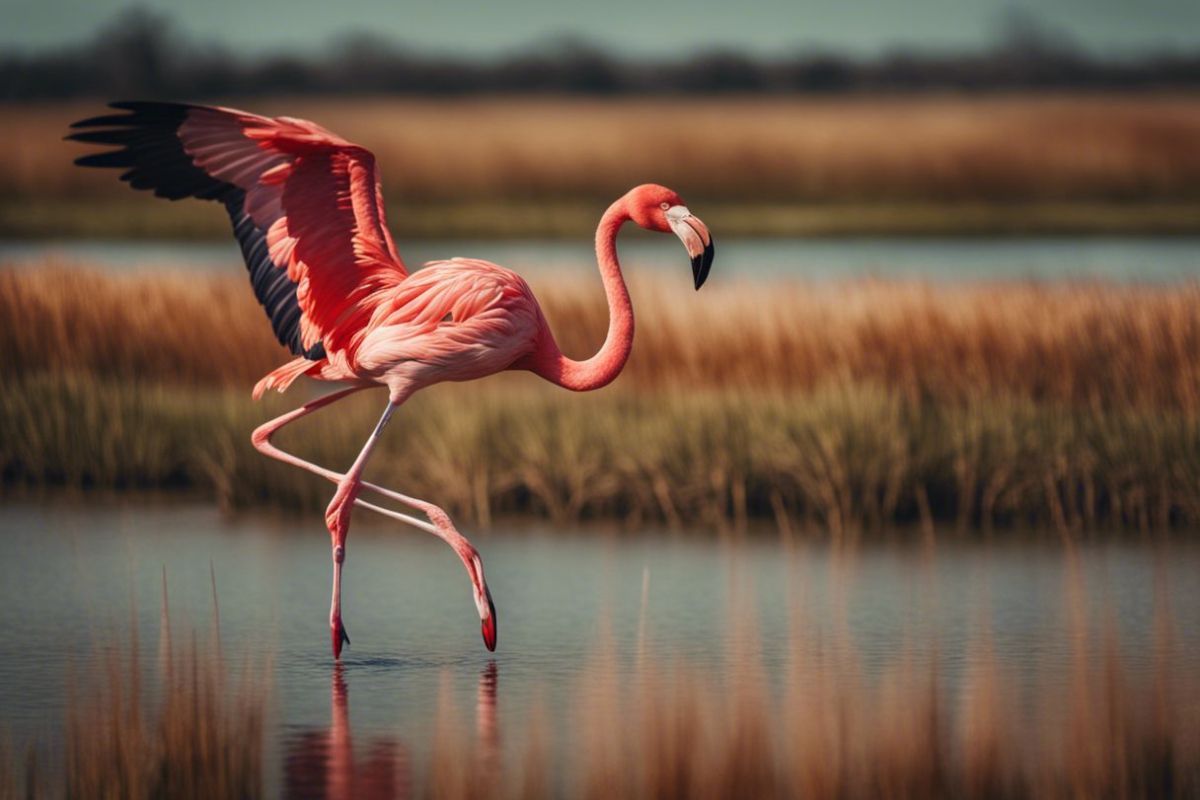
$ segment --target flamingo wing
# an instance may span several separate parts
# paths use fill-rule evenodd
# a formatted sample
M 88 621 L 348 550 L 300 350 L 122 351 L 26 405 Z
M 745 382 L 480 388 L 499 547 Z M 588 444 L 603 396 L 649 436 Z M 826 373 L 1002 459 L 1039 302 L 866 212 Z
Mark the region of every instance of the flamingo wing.
M 121 178 L 133 187 L 173 200 L 190 197 L 221 202 L 227 210 L 249 272 L 255 295 L 268 314 L 277 338 L 295 354 L 314 360 L 324 357 L 326 350 L 340 350 L 371 316 L 374 295 L 403 281 L 407 274 L 386 225 L 380 178 L 372 153 L 309 121 L 285 117 L 269 118 L 229 108 L 159 102 L 122 102 L 109 104 L 120 112 L 75 122 L 69 140 L 120 146 L 76 159 L 79 166 L 125 168 Z

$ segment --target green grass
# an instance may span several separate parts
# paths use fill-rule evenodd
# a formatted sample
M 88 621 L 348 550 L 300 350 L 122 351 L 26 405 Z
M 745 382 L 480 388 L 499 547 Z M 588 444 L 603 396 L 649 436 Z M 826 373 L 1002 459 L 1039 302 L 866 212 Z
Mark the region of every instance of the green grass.
M 441 386 L 425 391 L 404 406 L 368 471 L 369 478 L 409 494 L 433 499 L 467 524 L 488 526 L 498 515 L 535 513 L 565 524 L 594 518 L 732 531 L 758 518 L 785 530 L 828 530 L 836 537 L 900 523 L 1052 527 L 1067 532 L 1109 525 L 1147 529 L 1200 524 L 1200 419 L 1173 411 L 1071 407 L 1016 398 L 981 397 L 962 403 L 915 402 L 892 390 L 866 383 L 835 383 L 799 392 L 687 391 L 604 392 L 582 396 L 525 384 L 516 377 L 489 387 Z M 0 474 L 9 493 L 46 486 L 83 489 L 196 491 L 232 508 L 264 504 L 303 509 L 323 508 L 332 489 L 317 477 L 261 457 L 248 442 L 254 426 L 301 401 L 304 391 L 256 405 L 242 390 L 190 389 L 43 374 L 10 381 L 0 401 Z M 348 400 L 279 435 L 281 445 L 328 467 L 345 468 L 371 429 L 384 400 L 376 391 Z

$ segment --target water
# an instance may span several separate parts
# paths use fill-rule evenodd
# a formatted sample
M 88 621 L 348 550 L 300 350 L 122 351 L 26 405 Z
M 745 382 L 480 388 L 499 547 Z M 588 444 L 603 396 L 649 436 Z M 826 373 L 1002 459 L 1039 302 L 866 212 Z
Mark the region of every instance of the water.
M 919 278 L 940 281 L 1051 279 L 1098 279 L 1135 282 L 1166 282 L 1200 279 L 1200 237 L 872 238 L 718 239 L 714 282 L 788 277 L 815 280 L 870 277 Z M 122 270 L 148 269 L 168 265 L 196 270 L 242 272 L 237 246 L 232 240 L 209 242 L 69 240 L 63 242 L 0 240 L 0 264 L 23 266 L 42 264 L 47 256 Z M 498 240 L 494 241 L 415 241 L 399 243 L 403 257 L 412 265 L 455 256 L 482 257 L 530 275 L 595 270 L 594 256 L 589 241 Z M 631 230 L 620 239 L 622 263 L 630 270 L 687 275 L 688 263 L 674 239 Z
M 553 710 L 567 708 L 587 689 L 581 670 L 603 641 L 621 660 L 633 657 L 642 620 L 648 647 L 681 658 L 711 675 L 729 675 L 726 620 L 735 595 L 752 605 L 768 670 L 787 658 L 789 624 L 796 607 L 818 628 L 829 629 L 841 611 L 865 671 L 894 662 L 907 643 L 935 643 L 949 685 L 961 679 L 965 657 L 987 623 L 998 662 L 1038 679 L 1066 673 L 1072 645 L 1062 605 L 1070 571 L 1066 549 L 1057 541 L 1006 533 L 995 543 L 867 544 L 847 556 L 820 545 L 786 550 L 771 536 L 731 545 L 704 531 L 691 536 L 557 531 L 542 525 L 475 535 L 499 611 L 499 648 L 494 655 L 484 649 L 466 575 L 450 549 L 431 536 L 358 515 L 348 545 L 343 611 L 352 642 L 338 671 L 331 662 L 327 622 L 330 570 L 328 539 L 319 515 L 290 518 L 246 515 L 229 521 L 209 507 L 160 505 L 100 506 L 11 505 L 0 510 L 0 717 L 15 741 L 59 742 L 70 677 L 96 670 L 96 648 L 128 636 L 134 619 L 144 657 L 151 663 L 160 638 L 161 575 L 166 572 L 172 629 L 181 640 L 212 625 L 210 563 L 219 598 L 221 646 L 230 654 L 273 657 L 274 683 L 268 754 L 269 780 L 299 780 L 312 759 L 329 759 L 330 736 L 351 732 L 362 760 L 381 747 L 417 764 L 428 747 L 443 684 L 467 719 L 498 738 L 525 725 L 534 697 Z M 1121 633 L 1128 670 L 1149 670 L 1156 594 L 1165 588 L 1175 624 L 1181 674 L 1200 667 L 1200 546 L 1184 541 L 1165 547 L 1116 541 L 1082 546 L 1078 552 L 1089 612 L 1097 624 L 1110 613 Z

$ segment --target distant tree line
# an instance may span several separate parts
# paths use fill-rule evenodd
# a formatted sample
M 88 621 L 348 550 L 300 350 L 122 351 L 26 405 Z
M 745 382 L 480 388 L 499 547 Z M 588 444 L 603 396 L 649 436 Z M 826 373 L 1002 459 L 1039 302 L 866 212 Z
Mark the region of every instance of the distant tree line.
M 139 8 L 123 12 L 89 41 L 60 49 L 0 55 L 0 98 L 11 100 L 68 98 L 79 96 L 188 97 L 283 94 L 387 94 L 454 95 L 497 93 L 571 93 L 588 95 L 746 93 L 820 93 L 1090 89 L 1200 88 L 1200 52 L 1162 53 L 1107 59 L 1076 46 L 1068 37 L 1048 31 L 1023 13 L 1009 17 L 994 45 L 982 51 L 959 53 L 895 52 L 871 58 L 854 58 L 833 53 L 799 52 L 787 57 L 756 58 L 731 50 L 711 50 L 687 59 L 655 61 L 618 58 L 584 40 L 564 38 L 528 52 L 482 61 L 414 53 L 372 34 L 344 34 L 318 55 L 271 53 L 243 57 L 218 44 L 195 42 L 181 35 L 163 16 Z

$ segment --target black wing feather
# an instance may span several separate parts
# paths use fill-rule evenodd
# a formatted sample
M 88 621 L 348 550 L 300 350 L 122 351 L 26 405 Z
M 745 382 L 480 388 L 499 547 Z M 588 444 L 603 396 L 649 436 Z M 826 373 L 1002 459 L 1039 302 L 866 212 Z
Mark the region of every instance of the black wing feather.
M 109 103 L 110 107 L 129 113 L 101 115 L 73 123 L 67 139 L 86 143 L 114 145 L 120 148 L 81 156 L 74 161 L 78 166 L 126 169 L 119 178 L 135 189 L 153 191 L 156 196 L 172 200 L 190 197 L 221 202 L 228 212 L 256 297 L 268 315 L 277 338 L 295 354 L 315 361 L 326 356 L 322 342 L 306 349 L 302 341 L 296 283 L 270 259 L 265 233 L 244 211 L 245 193 L 241 188 L 212 177 L 192 161 L 177 134 L 189 110 L 200 107 L 183 104 L 130 101 Z

